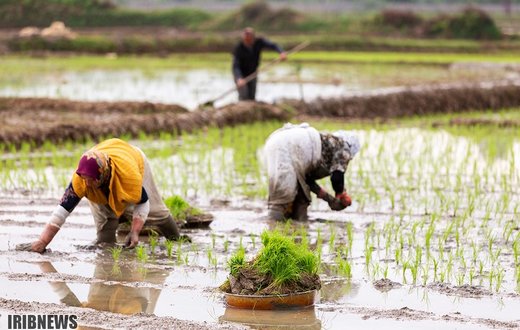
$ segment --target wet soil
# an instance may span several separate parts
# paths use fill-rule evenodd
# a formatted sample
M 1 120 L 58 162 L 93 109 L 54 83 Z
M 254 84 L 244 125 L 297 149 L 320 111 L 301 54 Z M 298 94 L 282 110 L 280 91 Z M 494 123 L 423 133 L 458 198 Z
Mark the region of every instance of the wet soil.
M 453 286 L 446 283 L 440 283 L 439 282 L 428 285 L 428 288 L 443 293 L 447 295 L 462 297 L 467 297 L 476 298 L 493 295 L 493 293 L 487 289 L 480 286 L 465 285 L 459 286 Z
M 402 286 L 402 284 L 398 283 L 386 278 L 387 279 L 383 278 L 373 282 L 374 287 L 378 290 L 382 292 L 387 292 L 395 288 L 398 288 Z
M 438 316 L 433 313 L 425 312 L 404 307 L 399 309 L 385 310 L 376 311 L 372 310 L 366 310 L 360 309 L 359 312 L 363 313 L 363 319 L 366 320 L 374 318 L 390 318 L 400 320 L 413 320 L 417 321 L 426 319 L 431 320 L 439 320 L 464 323 L 472 323 L 475 325 L 485 326 L 491 328 L 495 328 L 518 329 L 519 325 L 517 322 L 504 322 L 482 318 L 464 318 L 457 312 Z
M 273 280 L 269 275 L 263 274 L 252 267 L 243 267 L 238 272 L 237 276 L 229 275 L 228 280 L 219 288 L 223 291 L 229 293 L 245 295 L 269 295 L 288 294 L 313 290 L 319 290 L 321 287 L 320 277 L 316 274 L 313 275 L 305 273 L 302 274 L 299 280 L 282 285 L 276 285 Z

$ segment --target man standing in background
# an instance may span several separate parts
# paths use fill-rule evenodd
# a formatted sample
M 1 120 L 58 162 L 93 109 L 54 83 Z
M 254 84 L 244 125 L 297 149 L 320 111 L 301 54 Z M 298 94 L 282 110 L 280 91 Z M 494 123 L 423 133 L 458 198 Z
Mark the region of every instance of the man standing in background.
M 280 55 L 280 60 L 285 60 L 287 55 L 280 46 L 264 38 L 255 36 L 254 28 L 248 27 L 243 30 L 241 40 L 236 46 L 233 52 L 233 62 L 232 71 L 239 95 L 239 100 L 255 100 L 256 93 L 257 77 L 255 77 L 249 81 L 244 80 L 246 77 L 254 73 L 258 69 L 260 62 L 261 51 L 265 48 L 271 49 L 277 51 Z

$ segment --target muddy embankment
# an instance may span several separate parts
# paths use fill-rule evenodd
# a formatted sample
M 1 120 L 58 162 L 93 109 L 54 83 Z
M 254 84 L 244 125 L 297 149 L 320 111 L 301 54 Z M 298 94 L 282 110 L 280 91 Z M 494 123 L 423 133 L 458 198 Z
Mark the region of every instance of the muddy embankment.
M 299 109 L 298 113 L 304 113 L 311 116 L 354 118 L 393 118 L 437 114 L 458 113 L 476 110 L 495 110 L 520 106 L 520 84 L 504 84 L 491 87 L 473 86 L 442 86 L 430 88 L 421 87 L 375 95 L 358 96 L 345 98 L 321 99 L 309 103 L 303 104 L 297 102 L 293 103 L 294 107 Z
M 23 142 L 30 141 L 37 145 L 41 144 L 45 141 L 57 142 L 65 140 L 82 140 L 87 138 L 96 139 L 105 136 L 118 136 L 124 134 L 135 136 L 142 132 L 146 133 L 169 132 L 176 134 L 180 134 L 209 126 L 216 126 L 220 127 L 258 121 L 277 120 L 286 120 L 290 117 L 288 112 L 278 107 L 258 102 L 244 102 L 217 109 L 208 109 L 191 112 L 177 105 L 155 104 L 144 102 L 88 102 L 32 98 L 0 98 L 0 143 L 18 145 Z
M 356 119 L 383 119 L 422 115 L 449 113 L 458 113 L 474 110 L 495 110 L 520 106 L 520 85 L 508 84 L 489 87 L 473 86 L 459 86 L 404 89 L 385 93 L 341 98 L 321 99 L 305 103 L 293 100 L 287 100 L 282 104 L 273 105 L 259 102 L 241 102 L 218 108 L 209 108 L 190 111 L 179 106 L 144 102 L 88 102 L 38 98 L 0 98 L 0 143 L 19 145 L 23 142 L 30 141 L 37 145 L 45 141 L 56 142 L 67 140 L 98 139 L 105 136 L 118 136 L 124 134 L 135 136 L 142 132 L 147 133 L 168 132 L 180 134 L 209 126 L 224 126 L 270 120 L 298 120 L 302 117 L 340 118 L 345 120 Z M 519 126 L 516 121 L 503 126 Z M 471 121 L 468 125 L 489 123 Z M 465 122 L 453 122 L 455 126 Z M 494 126 L 502 123 L 493 121 Z

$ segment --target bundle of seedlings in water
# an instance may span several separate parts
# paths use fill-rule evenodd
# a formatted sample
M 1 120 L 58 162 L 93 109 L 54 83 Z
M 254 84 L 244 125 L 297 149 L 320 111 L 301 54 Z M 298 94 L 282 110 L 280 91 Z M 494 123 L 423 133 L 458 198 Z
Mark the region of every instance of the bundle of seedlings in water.
M 197 208 L 193 207 L 186 201 L 179 196 L 175 195 L 164 200 L 166 205 L 169 209 L 173 217 L 178 224 L 182 227 L 190 228 L 205 227 L 209 226 L 213 219 L 213 215 L 205 213 L 201 210 Z
M 319 262 L 317 255 L 310 250 L 307 245 L 296 243 L 293 238 L 286 236 L 278 231 L 264 231 L 261 235 L 262 248 L 254 259 L 247 262 L 245 258 L 245 252 L 243 248 L 239 249 L 230 259 L 228 263 L 230 274 L 227 280 L 220 286 L 221 290 L 227 293 L 246 295 L 277 295 L 292 294 L 321 289 L 320 279 L 317 273 Z

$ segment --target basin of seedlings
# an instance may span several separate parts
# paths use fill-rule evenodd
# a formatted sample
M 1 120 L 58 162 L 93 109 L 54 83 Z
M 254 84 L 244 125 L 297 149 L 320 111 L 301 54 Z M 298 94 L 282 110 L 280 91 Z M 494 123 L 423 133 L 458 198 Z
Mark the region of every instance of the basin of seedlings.
M 261 234 L 261 239 L 263 246 L 256 256 L 251 261 L 246 261 L 244 248 L 240 248 L 228 261 L 230 272 L 228 279 L 219 287 L 225 294 L 226 304 L 231 307 L 264 310 L 305 307 L 314 305 L 317 298 L 317 292 L 321 286 L 320 278 L 317 273 L 319 262 L 318 256 L 310 250 L 305 240 L 297 243 L 294 238 L 287 236 L 279 231 L 266 231 Z

